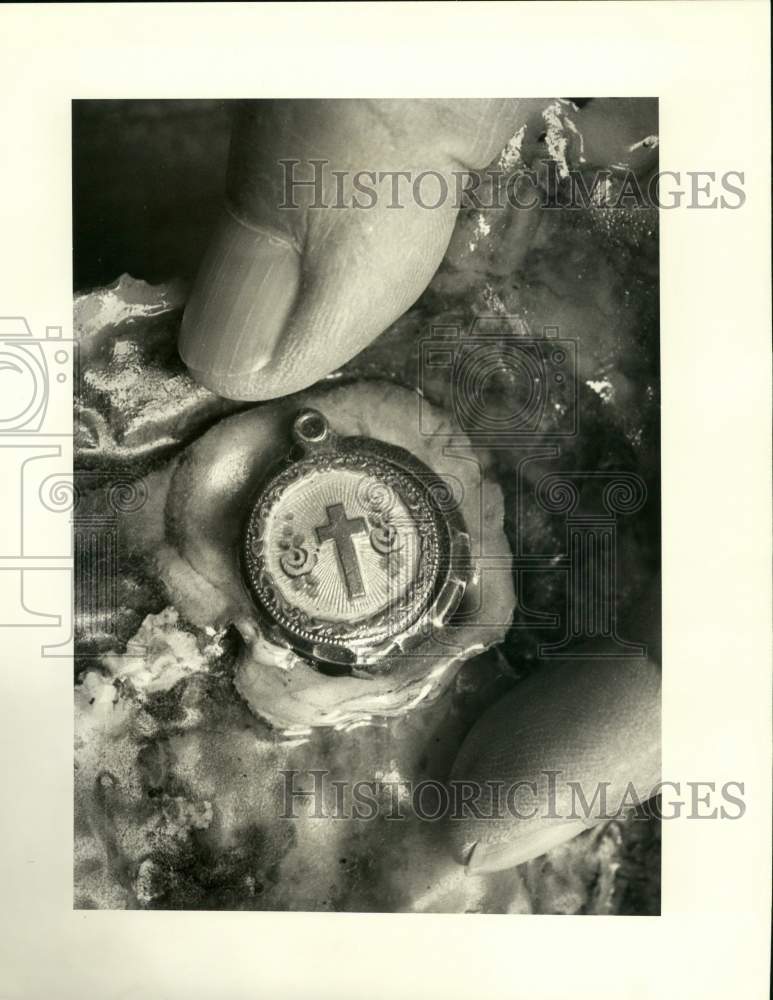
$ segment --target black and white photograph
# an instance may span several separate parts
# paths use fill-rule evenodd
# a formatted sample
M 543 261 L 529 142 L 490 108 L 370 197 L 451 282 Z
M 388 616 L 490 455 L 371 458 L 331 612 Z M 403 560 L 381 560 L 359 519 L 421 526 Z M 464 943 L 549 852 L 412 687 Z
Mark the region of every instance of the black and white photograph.
M 75 333 L 80 353 L 75 418 L 76 671 L 75 906 L 101 908 L 256 909 L 657 915 L 660 907 L 660 593 L 658 233 L 658 106 L 655 98 L 507 100 L 87 101 L 73 103 Z
M 769 320 L 770 130 L 759 82 L 770 68 L 760 3 L 720 3 L 192 4 L 10 5 L 2 123 L 8 139 L 0 186 L 6 235 L 0 279 L 0 454 L 6 506 L 0 553 L 8 774 L 3 835 L 9 981 L 0 970 L 0 996 L 52 995 L 75 996 L 462 996 L 547 996 L 652 995 L 655 967 L 672 972 L 676 996 L 720 997 L 744 970 L 752 998 L 767 979 L 761 917 L 770 907 L 770 367 Z M 30 964 L 21 950 L 37 937 L 52 960 Z M 726 80 L 710 73 L 724 47 L 733 53 Z M 696 966 L 698 953 L 715 956 L 714 980 Z

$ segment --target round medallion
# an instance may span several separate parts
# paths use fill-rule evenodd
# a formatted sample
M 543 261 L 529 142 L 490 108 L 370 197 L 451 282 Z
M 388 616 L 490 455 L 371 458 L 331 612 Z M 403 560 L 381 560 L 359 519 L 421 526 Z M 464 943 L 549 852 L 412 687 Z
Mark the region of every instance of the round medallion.
M 467 538 L 456 514 L 443 510 L 437 498 L 448 497 L 444 485 L 429 469 L 404 450 L 375 440 L 333 435 L 321 413 L 306 410 L 296 418 L 292 432 L 299 455 L 278 471 L 259 491 L 249 515 L 245 543 L 246 572 L 253 596 L 271 624 L 273 633 L 313 660 L 347 666 L 369 663 L 417 642 L 426 628 L 448 619 L 464 592 L 463 567 Z

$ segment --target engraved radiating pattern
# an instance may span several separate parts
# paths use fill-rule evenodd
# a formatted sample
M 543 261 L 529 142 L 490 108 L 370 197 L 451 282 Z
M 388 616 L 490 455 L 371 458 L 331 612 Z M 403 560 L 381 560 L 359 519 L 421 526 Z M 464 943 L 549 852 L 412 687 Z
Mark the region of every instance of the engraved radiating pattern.
M 463 591 L 457 578 L 448 582 L 453 591 L 437 589 L 451 540 L 431 500 L 432 472 L 407 453 L 386 444 L 351 438 L 336 442 L 283 468 L 265 485 L 252 506 L 245 539 L 246 571 L 258 608 L 273 620 L 282 640 L 289 638 L 296 647 L 314 658 L 339 663 L 349 658 L 362 663 L 401 644 L 419 639 L 415 626 L 430 607 L 450 594 L 453 607 Z M 455 534 L 457 545 L 464 546 L 463 535 Z
M 321 544 L 332 540 L 343 579 L 350 599 L 366 595 L 364 583 L 360 569 L 360 562 L 352 539 L 354 535 L 366 532 L 368 521 L 363 517 L 348 518 L 344 504 L 326 506 L 327 522 L 315 529 L 316 538 Z
M 350 621 L 376 614 L 405 594 L 416 575 L 420 552 L 420 538 L 414 519 L 399 497 L 395 495 L 387 516 L 398 535 L 394 553 L 387 555 L 375 549 L 369 538 L 374 516 L 378 518 L 381 512 L 368 502 L 370 491 L 363 488 L 364 474 L 339 470 L 334 472 L 321 472 L 291 484 L 266 518 L 265 540 L 267 568 L 283 598 L 309 616 L 335 621 Z M 318 543 L 316 530 L 329 522 L 328 508 L 341 504 L 349 520 L 363 519 L 367 530 L 350 535 L 365 589 L 363 596 L 350 598 L 342 574 L 333 539 Z M 315 588 L 308 586 L 296 589 L 282 569 L 279 561 L 282 551 L 279 545 L 287 524 L 317 553 L 317 563 L 305 580 L 317 583 Z

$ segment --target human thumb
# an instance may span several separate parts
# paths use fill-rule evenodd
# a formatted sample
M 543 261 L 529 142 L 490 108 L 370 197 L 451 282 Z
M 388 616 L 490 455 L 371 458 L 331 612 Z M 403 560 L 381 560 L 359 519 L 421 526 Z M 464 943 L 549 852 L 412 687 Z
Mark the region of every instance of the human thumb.
M 447 248 L 457 214 L 460 186 L 470 170 L 482 170 L 543 101 L 491 100 L 296 100 L 247 102 L 240 107 L 234 126 L 223 217 L 203 262 L 185 312 L 179 343 L 180 354 L 196 380 L 229 399 L 266 400 L 303 389 L 352 358 L 415 302 L 433 276 Z

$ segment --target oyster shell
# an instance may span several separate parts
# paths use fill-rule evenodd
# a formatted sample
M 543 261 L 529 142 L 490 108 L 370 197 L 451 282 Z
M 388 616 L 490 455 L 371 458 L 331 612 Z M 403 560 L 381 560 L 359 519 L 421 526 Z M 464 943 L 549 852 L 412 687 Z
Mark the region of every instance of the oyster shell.
M 372 381 L 311 391 L 292 398 L 257 407 L 222 420 L 185 449 L 169 466 L 148 476 L 145 489 L 154 496 L 153 503 L 126 518 L 124 534 L 128 555 L 152 564 L 173 605 L 193 626 L 220 630 L 234 624 L 245 643 L 236 670 L 235 685 L 253 711 L 284 732 L 302 733 L 315 726 L 345 727 L 380 717 L 400 715 L 442 690 L 464 660 L 503 639 L 513 613 L 514 596 L 501 490 L 488 474 L 490 455 L 463 442 L 443 412 L 432 407 L 433 436 L 424 438 L 418 431 L 419 400 L 414 392 L 392 384 Z M 324 674 L 291 650 L 272 641 L 262 631 L 242 575 L 239 556 L 250 497 L 288 447 L 287 426 L 292 414 L 306 405 L 320 411 L 340 434 L 370 437 L 407 448 L 426 465 L 457 488 L 470 539 L 473 569 L 460 613 L 463 620 L 429 637 L 418 650 L 388 659 L 388 670 L 361 676 Z

